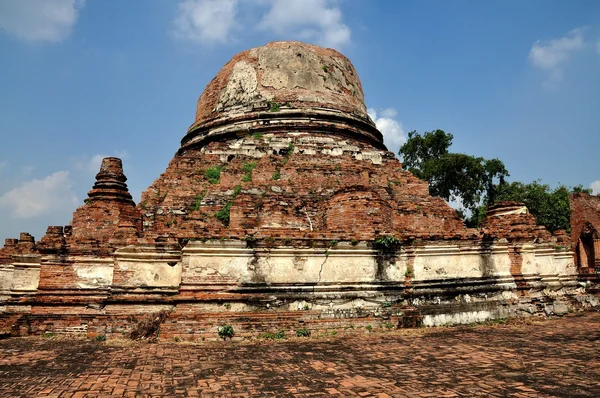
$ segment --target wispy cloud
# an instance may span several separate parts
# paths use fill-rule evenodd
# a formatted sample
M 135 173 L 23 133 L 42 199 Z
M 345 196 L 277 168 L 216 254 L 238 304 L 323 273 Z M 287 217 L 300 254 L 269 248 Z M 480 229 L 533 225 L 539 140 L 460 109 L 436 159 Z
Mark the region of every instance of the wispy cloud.
M 531 48 L 529 55 L 529 59 L 533 66 L 543 70 L 548 73 L 548 78 L 545 82 L 546 85 L 560 81 L 563 77 L 565 66 L 574 54 L 584 49 L 585 45 L 584 32 L 584 28 L 576 28 L 563 37 L 546 41 L 536 41 Z
M 79 202 L 77 196 L 73 190 L 73 184 L 68 171 L 58 171 L 42 179 L 33 179 L 22 183 L 0 197 L 0 207 L 10 210 L 13 217 L 23 219 L 36 217 L 58 211 L 72 210 Z
M 287 39 L 291 38 L 310 41 L 329 47 L 339 48 L 349 43 L 351 35 L 351 30 L 343 21 L 342 11 L 337 5 L 338 1 L 334 0 L 181 0 L 178 5 L 178 11 L 174 21 L 174 29 L 173 33 L 176 38 L 204 45 L 230 43 L 234 38 L 235 31 L 255 29 L 272 33 L 282 39 Z M 240 18 L 242 7 L 244 18 Z
M 377 127 L 383 135 L 385 144 L 390 151 L 397 153 L 401 145 L 405 143 L 407 139 L 407 136 L 400 121 L 396 120 L 397 114 L 396 110 L 392 108 L 389 108 L 379 111 L 369 107 L 368 114 L 375 123 Z
M 85 4 L 85 0 L 0 0 L 0 27 L 7 33 L 27 42 L 60 42 L 70 35 L 72 29 L 78 18 L 79 12 Z
M 270 0 L 270 8 L 259 23 L 259 28 L 263 30 L 269 30 L 280 36 L 294 37 L 304 40 L 314 41 L 323 46 L 338 48 L 349 43 L 351 36 L 351 29 L 343 22 L 341 9 L 335 5 L 336 1 L 322 0 L 288 0 L 284 1 Z
M 598 181 L 595 181 L 590 184 L 590 188 L 591 188 L 594 195 L 600 195 L 600 180 L 596 180 Z
M 178 12 L 174 22 L 175 28 L 173 33 L 177 38 L 203 44 L 225 43 L 230 40 L 233 28 L 236 26 L 236 19 L 238 4 L 238 0 L 184 0 L 178 4 Z

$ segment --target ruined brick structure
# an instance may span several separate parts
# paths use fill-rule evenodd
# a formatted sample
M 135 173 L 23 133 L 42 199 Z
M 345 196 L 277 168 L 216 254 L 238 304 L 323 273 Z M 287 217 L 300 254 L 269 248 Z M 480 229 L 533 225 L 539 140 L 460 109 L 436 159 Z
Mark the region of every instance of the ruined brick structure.
M 581 275 L 585 275 L 585 279 L 598 281 L 597 277 L 600 272 L 600 196 L 595 196 L 584 193 L 578 193 L 571 196 L 571 240 L 572 248 L 575 253 L 575 263 L 579 270 Z
M 165 172 L 144 192 L 137 207 L 128 193 L 120 159 L 106 158 L 84 205 L 75 211 L 70 227 L 51 227 L 37 245 L 26 233 L 18 241 L 9 239 L 0 253 L 0 326 L 14 333 L 73 332 L 93 334 L 121 334 L 147 314 L 163 313 L 162 338 L 213 336 L 219 324 L 230 323 L 242 334 L 277 328 L 325 328 L 351 324 L 392 323 L 399 325 L 459 323 L 542 312 L 563 314 L 569 307 L 596 305 L 596 300 L 581 289 L 566 235 L 553 235 L 538 225 L 521 203 L 502 203 L 492 208 L 483 229 L 467 229 L 451 207 L 440 198 L 429 196 L 427 184 L 409 173 L 383 144 L 382 136 L 366 112 L 361 85 L 351 61 L 333 50 L 295 42 L 276 42 L 238 54 L 226 64 L 200 96 L 195 119 Z

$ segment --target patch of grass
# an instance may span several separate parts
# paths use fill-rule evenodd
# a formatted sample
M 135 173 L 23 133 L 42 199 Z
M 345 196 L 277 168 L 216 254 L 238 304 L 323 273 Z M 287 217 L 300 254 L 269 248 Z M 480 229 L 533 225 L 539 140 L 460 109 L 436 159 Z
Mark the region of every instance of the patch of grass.
M 382 306 L 384 308 L 388 308 L 392 306 L 392 303 L 387 301 L 383 303 Z
M 414 276 L 412 267 L 408 266 L 405 272 L 405 277 L 408 278 L 412 278 Z
M 352 246 L 355 246 L 359 244 L 359 241 L 355 239 L 352 239 L 354 240 L 350 240 L 352 241 L 350 242 Z
M 367 326 L 366 324 L 365 330 L 366 328 L 369 332 L 372 331 L 373 328 L 372 325 L 368 324 Z
M 281 176 L 280 170 L 276 170 L 274 174 L 272 175 L 271 180 L 279 180 Z
M 310 310 L 310 307 L 308 303 L 305 303 L 303 307 L 303 310 L 306 311 Z
M 52 332 L 44 332 L 43 337 L 46 338 L 51 338 L 56 336 L 56 334 Z
M 328 67 L 326 65 L 322 65 L 322 67 L 321 67 L 324 72 L 327 73 L 328 71 Z
M 212 184 L 218 184 L 220 181 L 220 175 L 223 168 L 223 166 L 216 166 L 208 168 L 204 171 L 204 175 L 207 180 Z
M 103 342 L 106 341 L 106 335 L 102 334 L 101 335 L 97 335 L 95 338 L 95 341 L 99 342 Z
M 388 322 L 385 323 L 385 328 L 387 329 L 391 329 L 395 326 L 392 323 Z
M 257 132 L 252 134 L 249 136 L 253 138 L 260 139 L 264 137 L 263 133 Z
M 231 304 L 229 303 L 225 303 L 224 306 L 227 310 L 230 310 L 231 308 Z

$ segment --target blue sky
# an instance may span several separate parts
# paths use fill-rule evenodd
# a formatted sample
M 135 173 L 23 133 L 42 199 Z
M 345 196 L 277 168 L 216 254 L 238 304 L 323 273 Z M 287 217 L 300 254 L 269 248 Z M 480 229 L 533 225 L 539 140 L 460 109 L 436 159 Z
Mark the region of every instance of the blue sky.
M 83 203 L 103 156 L 122 156 L 134 199 L 164 171 L 194 117 L 197 98 L 222 65 L 238 52 L 276 40 L 300 40 L 338 49 L 352 60 L 363 83 L 366 102 L 390 149 L 396 152 L 410 130 L 422 132 L 440 128 L 455 135 L 452 151 L 503 160 L 514 181 L 590 186 L 600 193 L 600 19 L 600 1 L 493 1 L 255 0 L 0 0 L 0 191 L 0 238 L 17 236 L 20 231 L 29 231 L 39 240 L 48 225 L 67 225 L 75 208 Z

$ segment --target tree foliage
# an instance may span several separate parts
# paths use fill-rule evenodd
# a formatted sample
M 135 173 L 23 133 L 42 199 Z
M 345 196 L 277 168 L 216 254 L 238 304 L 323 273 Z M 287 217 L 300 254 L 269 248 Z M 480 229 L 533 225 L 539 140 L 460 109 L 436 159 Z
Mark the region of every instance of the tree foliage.
M 491 204 L 495 200 L 496 186 L 503 183 L 505 178 L 509 175 L 502 161 L 495 159 L 490 160 L 465 154 L 448 152 L 454 136 L 441 130 L 434 130 L 421 135 L 415 131 L 409 132 L 407 141 L 400 149 L 399 153 L 403 159 L 404 167 L 420 178 L 430 182 L 430 194 L 441 197 L 449 201 L 454 200 L 460 200 L 464 208 L 474 211 L 483 200 Z

